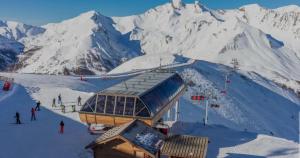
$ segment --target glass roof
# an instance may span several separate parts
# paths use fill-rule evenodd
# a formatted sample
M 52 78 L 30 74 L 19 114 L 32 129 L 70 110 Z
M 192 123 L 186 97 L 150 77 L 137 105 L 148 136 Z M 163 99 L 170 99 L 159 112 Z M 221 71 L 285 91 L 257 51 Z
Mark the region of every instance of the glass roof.
M 150 110 L 152 114 L 155 114 L 171 101 L 172 101 L 177 94 L 184 88 L 184 83 L 182 79 L 178 74 L 175 74 L 169 78 L 168 79 L 163 81 L 162 83 L 150 90 L 140 96 L 140 98 L 143 102 Z
M 158 112 L 176 97 L 184 88 L 184 83 L 181 77 L 176 73 L 157 73 L 151 72 L 136 76 L 126 81 L 123 81 L 127 84 L 121 83 L 113 86 L 91 97 L 84 105 L 80 111 L 86 112 L 101 113 L 107 114 L 118 115 L 130 116 L 149 117 L 154 116 Z
M 105 93 L 109 93 L 127 95 L 140 95 L 159 84 L 163 81 L 175 74 L 166 72 L 162 73 L 152 72 L 148 72 L 131 78 L 113 86 L 106 89 L 101 92 Z

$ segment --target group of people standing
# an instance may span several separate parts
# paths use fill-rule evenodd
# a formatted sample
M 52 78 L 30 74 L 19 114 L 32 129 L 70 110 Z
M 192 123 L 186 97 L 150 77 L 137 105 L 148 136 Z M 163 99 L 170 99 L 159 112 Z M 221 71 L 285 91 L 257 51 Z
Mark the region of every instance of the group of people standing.
M 36 119 L 36 111 L 40 111 L 40 107 L 41 103 L 40 101 L 37 101 L 35 109 L 33 106 L 31 109 L 31 121 L 35 121 Z M 21 124 L 20 115 L 19 111 L 18 113 L 17 111 L 15 115 L 16 120 L 16 124 Z
M 37 119 L 36 115 L 37 111 L 40 111 L 41 110 L 40 105 L 41 107 L 41 103 L 42 102 L 38 101 L 36 102 L 36 106 L 31 108 L 31 121 L 35 121 Z M 16 122 L 16 124 L 22 124 L 21 121 L 21 117 L 19 112 L 16 112 L 15 116 Z M 60 126 L 59 131 L 59 133 L 63 134 L 64 132 L 64 122 L 62 121 L 60 121 L 59 126 Z M 58 100 L 58 104 L 60 105 L 64 104 L 62 102 L 62 98 L 60 93 L 57 98 Z M 79 106 L 83 105 L 81 103 L 81 98 L 80 95 L 77 99 L 77 105 Z M 52 102 L 52 107 L 54 106 L 55 108 L 56 104 L 56 99 L 54 98 Z
M 57 101 L 58 105 L 63 105 L 61 94 L 59 94 L 57 100 L 58 98 L 58 103 Z M 82 106 L 81 99 L 81 98 L 79 95 L 77 99 L 77 104 L 78 106 Z M 53 98 L 52 103 L 52 107 L 56 107 L 56 98 Z
M 37 117 L 36 116 L 36 112 L 41 110 L 40 105 L 41 107 L 41 103 L 42 102 L 38 101 L 36 102 L 36 106 L 31 108 L 31 121 L 35 121 Z M 16 112 L 15 116 L 16 122 L 16 124 L 22 124 L 21 121 L 21 117 L 19 112 Z M 62 121 L 60 121 L 59 126 L 60 126 L 59 131 L 59 133 L 63 134 L 64 132 L 64 122 Z M 58 96 L 58 103 L 61 104 L 62 104 L 61 95 L 60 93 Z M 54 102 L 55 104 L 55 100 L 54 98 Z
M 58 100 L 58 104 L 61 105 L 62 105 L 62 98 L 60 93 L 57 98 Z M 53 98 L 52 103 L 52 107 L 56 107 L 56 98 Z

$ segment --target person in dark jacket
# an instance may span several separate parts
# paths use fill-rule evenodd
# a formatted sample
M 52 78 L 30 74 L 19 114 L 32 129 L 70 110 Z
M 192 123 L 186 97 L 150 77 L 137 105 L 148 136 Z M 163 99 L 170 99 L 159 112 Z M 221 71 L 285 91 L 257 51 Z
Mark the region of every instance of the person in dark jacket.
M 81 97 L 79 96 L 77 101 L 78 101 L 77 105 L 80 106 L 82 105 L 81 101 Z
M 52 103 L 52 107 L 56 107 L 56 100 L 57 99 L 53 98 Z
M 21 124 L 20 117 L 20 115 L 17 111 L 15 116 L 16 120 L 16 124 Z
M 60 104 L 61 106 L 62 102 L 62 98 L 60 93 L 58 96 L 58 104 Z
M 62 120 L 60 123 L 60 133 L 63 134 L 64 132 L 64 122 Z
M 35 110 L 38 111 L 40 111 L 40 107 L 41 103 L 39 100 L 36 104 Z
M 35 112 L 36 112 L 34 108 L 32 108 L 31 111 L 31 121 L 36 120 L 36 117 Z

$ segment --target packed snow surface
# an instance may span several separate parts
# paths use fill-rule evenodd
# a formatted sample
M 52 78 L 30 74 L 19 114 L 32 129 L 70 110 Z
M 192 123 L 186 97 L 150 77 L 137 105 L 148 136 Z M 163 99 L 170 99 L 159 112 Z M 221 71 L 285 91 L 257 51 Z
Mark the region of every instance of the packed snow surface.
M 208 149 L 208 157 L 242 157 L 251 156 L 296 158 L 298 154 L 299 121 L 298 114 L 300 106 L 300 102 L 293 92 L 283 89 L 269 80 L 264 78 L 257 74 L 244 72 L 233 72 L 230 78 L 231 82 L 228 89 L 228 94 L 224 96 L 220 92 L 223 88 L 224 76 L 231 68 L 203 61 L 196 61 L 190 65 L 175 68 L 188 82 L 193 82 L 186 93 L 180 100 L 180 122 L 174 124 L 170 132 L 203 136 L 208 136 L 211 142 Z M 86 125 L 79 121 L 78 113 L 72 112 L 70 105 L 75 104 L 78 96 L 83 97 L 83 102 L 96 92 L 126 79 L 128 77 L 101 79 L 91 78 L 86 81 L 80 81 L 79 77 L 24 74 L 2 74 L 3 76 L 14 77 L 16 83 L 11 91 L 1 93 L 0 100 L 0 122 L 1 140 L 8 140 L 0 145 L 0 157 L 17 157 L 21 156 L 33 158 L 38 157 L 61 157 L 65 158 L 86 157 L 92 153 L 84 150 L 85 146 L 97 137 L 88 133 Z M 209 108 L 209 126 L 203 126 L 204 108 L 203 103 L 190 102 L 190 95 L 203 92 L 203 91 L 211 90 L 215 97 L 210 102 L 221 106 L 217 109 Z M 42 110 L 37 112 L 37 121 L 30 121 L 30 110 L 38 99 L 42 102 Z M 66 113 L 62 113 L 60 107 L 52 107 L 52 99 L 57 98 L 58 94 L 62 94 L 62 100 L 67 106 Z M 19 125 L 14 124 L 14 116 L 16 111 L 20 112 L 23 124 Z M 65 134 L 58 134 L 59 123 L 62 119 L 65 123 Z M 15 152 L 16 147 L 20 150 Z

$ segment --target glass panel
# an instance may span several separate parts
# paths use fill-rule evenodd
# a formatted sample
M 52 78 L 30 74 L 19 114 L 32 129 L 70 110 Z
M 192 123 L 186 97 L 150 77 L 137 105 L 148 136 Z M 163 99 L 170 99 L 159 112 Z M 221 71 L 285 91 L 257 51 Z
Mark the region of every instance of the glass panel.
M 118 96 L 117 99 L 116 103 L 115 114 L 122 115 L 123 115 L 125 101 L 125 97 Z
M 87 100 L 85 104 L 84 104 L 82 109 L 81 110 L 81 111 L 90 112 L 94 112 L 95 108 L 96 99 L 96 95 L 93 96 Z
M 147 109 L 148 108 L 145 108 L 135 116 L 146 117 L 150 117 L 150 115 Z
M 144 107 L 145 109 L 145 105 L 138 99 L 136 101 L 135 114 L 136 115 L 142 110 L 143 110 Z
M 125 115 L 133 115 L 134 105 L 134 100 L 136 100 L 132 97 L 127 97 L 126 100 Z
M 105 113 L 109 114 L 113 114 L 114 107 L 115 101 L 115 96 L 107 96 L 106 105 L 106 112 Z
M 102 95 L 98 95 L 97 101 L 97 105 L 96 112 L 99 113 L 103 113 L 104 111 L 105 102 L 106 96 Z
M 162 83 L 158 86 L 147 93 L 140 97 L 142 101 L 146 104 L 149 109 L 151 113 L 151 114 L 156 113 L 164 106 L 169 102 L 178 94 L 180 87 L 184 84 L 182 78 L 177 74 L 167 80 Z

